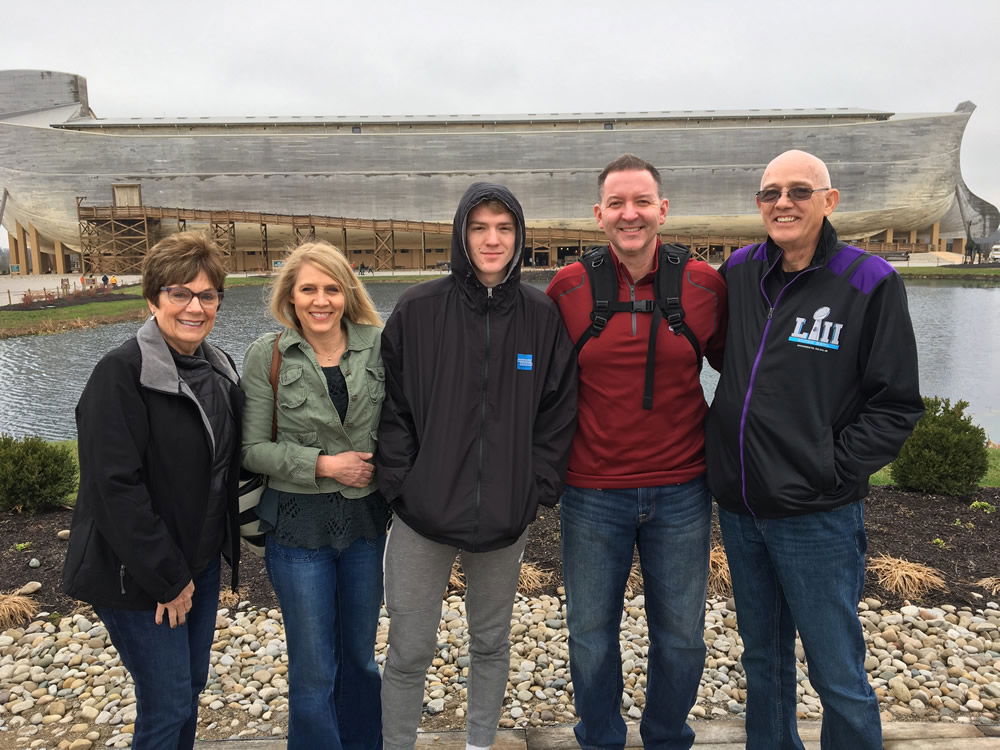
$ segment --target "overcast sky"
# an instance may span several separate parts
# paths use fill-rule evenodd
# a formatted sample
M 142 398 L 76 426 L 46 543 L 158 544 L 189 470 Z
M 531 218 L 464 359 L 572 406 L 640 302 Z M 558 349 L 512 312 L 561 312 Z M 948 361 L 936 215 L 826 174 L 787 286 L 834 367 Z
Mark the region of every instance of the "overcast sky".
M 884 0 L 780 3 L 749 0 L 687 1 L 507 0 L 503 2 L 281 1 L 122 2 L 112 0 L 7 3 L 3 16 L 0 69 L 44 69 L 80 74 L 87 78 L 90 104 L 97 116 L 450 114 L 708 109 L 853 107 L 896 112 L 949 112 L 966 99 L 978 106 L 967 127 L 962 150 L 963 175 L 973 192 L 1000 207 L 1000 3 L 995 0 Z

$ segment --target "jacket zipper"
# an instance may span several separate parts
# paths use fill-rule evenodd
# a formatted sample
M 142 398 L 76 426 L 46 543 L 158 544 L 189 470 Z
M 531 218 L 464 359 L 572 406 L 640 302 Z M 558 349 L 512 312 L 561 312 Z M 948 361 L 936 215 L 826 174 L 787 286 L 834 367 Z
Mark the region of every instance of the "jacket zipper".
M 768 305 L 767 321 L 762 332 L 748 381 L 741 413 L 738 432 L 741 493 L 742 502 L 751 516 L 757 517 L 749 503 L 747 493 L 745 451 L 745 428 L 749 412 L 749 405 L 767 339 L 773 320 L 774 313 L 785 292 L 802 274 L 815 270 L 815 267 L 806 268 L 781 288 L 773 303 L 768 296 L 764 286 L 765 280 L 781 260 L 781 254 L 761 278 L 759 285 L 761 294 Z
M 124 564 L 121 564 L 119 573 L 120 577 L 120 592 L 123 597 L 126 593 L 125 586 L 125 579 L 126 569 Z
M 473 551 L 478 545 L 479 520 L 481 503 L 481 490 L 484 462 L 485 433 L 487 416 L 487 391 L 489 368 L 489 359 L 491 339 L 490 312 L 490 302 L 493 297 L 493 288 L 487 288 L 487 297 L 485 321 L 485 337 L 484 358 L 482 374 L 481 401 L 481 422 L 479 440 L 478 462 L 475 501 L 475 530 L 473 540 Z

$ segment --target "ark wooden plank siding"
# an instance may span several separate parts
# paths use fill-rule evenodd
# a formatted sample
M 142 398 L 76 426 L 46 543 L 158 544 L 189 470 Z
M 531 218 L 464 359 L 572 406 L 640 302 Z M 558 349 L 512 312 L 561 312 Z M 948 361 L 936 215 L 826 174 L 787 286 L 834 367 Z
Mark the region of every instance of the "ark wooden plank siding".
M 57 242 L 78 250 L 81 241 L 76 198 L 85 197 L 84 206 L 112 205 L 115 185 L 137 186 L 143 206 L 448 223 L 460 196 L 471 181 L 490 180 L 508 185 L 524 204 L 529 226 L 592 230 L 597 175 L 605 163 L 626 151 L 640 155 L 661 169 L 671 206 L 666 230 L 672 234 L 752 237 L 760 231 L 753 196 L 764 164 L 787 148 L 805 148 L 827 161 L 842 196 L 836 224 L 845 237 L 870 237 L 886 231 L 932 239 L 988 235 L 1000 220 L 997 209 L 971 194 L 961 178 L 959 157 L 963 132 L 975 106 L 963 103 L 955 112 L 901 115 L 865 110 L 790 110 L 397 117 L 208 118 L 98 119 L 90 111 L 85 78 L 48 71 L 1 71 L 0 76 L 0 186 L 9 191 L 2 223 L 13 233 L 31 224 L 44 246 Z M 255 230 L 235 235 L 237 245 L 260 243 Z

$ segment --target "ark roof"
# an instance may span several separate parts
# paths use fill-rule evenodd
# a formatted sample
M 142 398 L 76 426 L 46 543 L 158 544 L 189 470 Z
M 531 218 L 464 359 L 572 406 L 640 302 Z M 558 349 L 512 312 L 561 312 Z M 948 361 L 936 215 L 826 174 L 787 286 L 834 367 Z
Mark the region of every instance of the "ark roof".
M 701 110 L 496 114 L 468 114 L 332 116 L 316 115 L 228 117 L 149 117 L 123 118 L 77 118 L 52 126 L 66 129 L 87 130 L 165 127 L 208 127 L 309 125 L 322 126 L 461 126 L 578 124 L 582 125 L 607 124 L 615 125 L 632 123 L 650 125 L 657 123 L 712 122 L 736 125 L 743 124 L 791 121 L 801 119 L 825 119 L 833 121 L 886 120 L 894 116 L 892 112 L 854 108 L 797 108 L 789 109 Z

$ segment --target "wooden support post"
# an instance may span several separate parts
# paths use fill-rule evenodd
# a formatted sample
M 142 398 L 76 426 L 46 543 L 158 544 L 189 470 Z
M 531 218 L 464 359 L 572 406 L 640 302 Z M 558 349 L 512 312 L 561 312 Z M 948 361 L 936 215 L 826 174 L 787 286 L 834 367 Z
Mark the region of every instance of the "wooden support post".
M 42 274 L 46 272 L 42 265 L 42 256 L 38 231 L 34 224 L 29 222 L 28 228 L 33 274 Z
M 420 264 L 421 268 L 425 270 L 427 269 L 426 260 L 426 233 L 422 230 L 420 233 L 420 237 L 421 247 L 420 245 L 421 255 Z
M 9 234 L 9 238 L 10 262 L 11 266 L 18 266 L 17 274 L 23 274 L 23 259 L 21 255 L 20 245 L 16 234 Z
M 892 227 L 885 229 L 885 242 L 888 244 L 894 242 L 894 231 Z
M 373 230 L 374 246 L 374 253 L 376 270 L 393 270 L 395 266 L 394 247 L 394 230 L 383 231 Z
M 341 248 L 347 256 L 348 253 L 348 239 L 347 230 L 346 226 L 341 226 Z
M 55 270 L 57 274 L 66 274 L 66 260 L 64 248 L 60 240 L 54 240 L 55 264 Z
M 316 233 L 315 226 L 311 225 L 294 225 L 293 229 L 295 237 L 296 246 L 308 242 L 313 242 L 316 238 Z
M 28 267 L 29 265 L 28 259 L 29 251 L 28 242 L 26 230 L 19 222 L 15 222 L 15 227 L 20 247 L 20 275 L 28 275 L 30 271 Z
M 952 242 L 952 248 L 951 252 L 960 254 L 964 256 L 966 248 L 966 237 L 957 237 Z
M 918 235 L 917 230 L 910 230 L 908 241 L 910 245 L 915 245 L 917 242 L 917 237 Z
M 939 250 L 940 236 L 940 222 L 935 222 L 931 227 L 930 249 L 932 252 Z
M 260 226 L 261 250 L 263 257 L 263 270 L 266 274 L 271 272 L 271 266 L 269 254 L 268 233 L 267 224 L 261 222 Z

